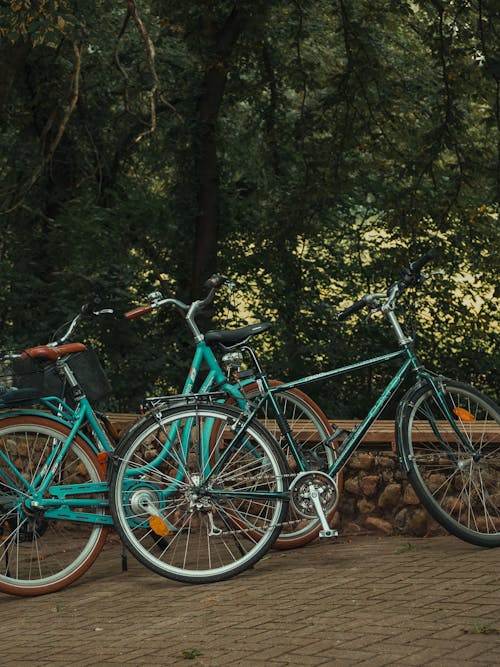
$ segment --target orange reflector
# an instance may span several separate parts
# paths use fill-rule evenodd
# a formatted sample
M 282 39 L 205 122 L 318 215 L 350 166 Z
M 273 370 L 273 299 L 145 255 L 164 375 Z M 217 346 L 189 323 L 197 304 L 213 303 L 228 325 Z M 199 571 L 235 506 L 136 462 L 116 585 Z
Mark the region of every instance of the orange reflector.
M 100 463 L 101 469 L 104 475 L 106 475 L 107 462 L 108 458 L 108 452 L 103 451 L 105 452 L 99 452 L 97 455 L 98 462 Z
M 461 420 L 467 422 L 474 422 L 475 418 L 473 414 L 464 408 L 456 407 L 457 408 L 453 408 L 453 413 Z
M 171 530 L 170 530 L 165 522 L 160 517 L 156 516 L 151 516 L 149 519 L 149 524 L 154 533 L 160 536 L 168 536 L 173 534 Z

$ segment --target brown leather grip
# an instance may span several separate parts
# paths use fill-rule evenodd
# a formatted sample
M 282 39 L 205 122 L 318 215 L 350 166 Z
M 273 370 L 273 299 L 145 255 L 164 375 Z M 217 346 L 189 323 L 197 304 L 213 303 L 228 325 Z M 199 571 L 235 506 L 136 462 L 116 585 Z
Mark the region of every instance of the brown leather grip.
M 125 318 L 129 319 L 133 319 L 140 316 L 150 313 L 153 309 L 152 305 L 148 304 L 149 305 L 140 306 L 129 311 L 125 312 Z

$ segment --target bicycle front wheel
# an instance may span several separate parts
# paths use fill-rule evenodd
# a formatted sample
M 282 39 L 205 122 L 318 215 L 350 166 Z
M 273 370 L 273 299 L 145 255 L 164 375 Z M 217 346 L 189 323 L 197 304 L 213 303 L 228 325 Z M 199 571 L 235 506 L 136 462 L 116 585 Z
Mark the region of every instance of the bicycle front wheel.
M 309 396 L 297 388 L 275 392 L 274 396 L 281 409 L 290 429 L 293 439 L 309 469 L 327 471 L 335 460 L 337 442 L 327 442 L 333 431 L 329 421 L 324 413 Z M 287 516 L 279 536 L 272 548 L 283 550 L 301 547 L 316 539 L 321 529 L 321 522 L 317 519 L 306 519 L 299 515 L 290 502 Z M 299 472 L 296 461 L 278 425 L 270 402 L 266 401 L 255 415 L 280 445 L 291 471 Z M 262 395 L 256 382 L 241 387 L 246 399 L 252 401 Z M 337 502 L 342 490 L 342 473 L 338 473 L 335 480 L 338 489 Z M 336 511 L 336 505 L 327 515 L 328 522 L 332 520 Z M 271 388 L 276 387 L 283 383 L 276 380 L 269 380 Z
M 116 526 L 126 546 L 141 563 L 160 575 L 188 583 L 206 583 L 227 579 L 250 567 L 266 553 L 277 537 L 287 509 L 285 462 L 274 441 L 258 423 L 251 423 L 243 436 L 237 434 L 242 412 L 231 407 L 206 405 L 194 403 L 152 414 L 145 423 L 116 449 L 110 487 L 110 503 Z M 212 433 L 217 432 L 217 448 L 211 448 Z
M 457 382 L 443 379 L 443 388 L 445 401 L 454 419 L 453 426 L 447 419 L 432 388 L 428 385 L 421 386 L 405 402 L 401 410 L 400 433 L 403 459 L 408 467 L 408 478 L 421 502 L 433 517 L 437 521 L 451 533 L 464 540 L 480 546 L 493 547 L 500 545 L 500 410 L 494 402 L 471 386 Z
M 47 499 L 58 501 L 57 491 L 63 493 L 65 485 L 102 482 L 104 478 L 99 462 L 86 443 L 76 438 L 62 461 L 56 466 L 52 455 L 67 439 L 69 432 L 64 426 L 48 418 L 22 415 L 0 420 L 0 591 L 21 596 L 35 596 L 60 590 L 84 574 L 98 556 L 105 542 L 107 531 L 106 526 L 50 518 L 49 506 L 42 503 Z M 31 499 L 36 498 L 37 486 L 50 470 L 54 474 L 53 481 L 38 507 L 28 504 Z M 60 507 L 65 503 L 60 499 Z

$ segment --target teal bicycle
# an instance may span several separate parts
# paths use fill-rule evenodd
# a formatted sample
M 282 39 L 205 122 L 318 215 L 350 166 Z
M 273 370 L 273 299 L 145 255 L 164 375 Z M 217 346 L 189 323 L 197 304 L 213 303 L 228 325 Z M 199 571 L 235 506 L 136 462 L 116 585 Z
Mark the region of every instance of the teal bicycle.
M 188 395 L 209 396 L 213 400 L 218 391 L 218 401 L 246 410 L 248 404 L 259 405 L 256 416 L 266 427 L 280 446 L 289 466 L 298 470 L 304 470 L 319 465 L 334 463 L 337 441 L 331 438 L 333 430 L 330 422 L 319 406 L 306 394 L 298 388 L 280 389 L 274 398 L 279 404 L 280 422 L 275 421 L 272 406 L 259 400 L 265 390 L 260 379 L 263 373 L 254 349 L 250 344 L 252 338 L 267 331 L 272 325 L 266 321 L 235 329 L 210 331 L 203 335 L 196 322 L 198 315 L 212 303 L 217 290 L 227 283 L 227 278 L 220 275 L 213 275 L 204 286 L 210 290 L 205 299 L 188 304 L 173 298 L 166 298 L 158 291 L 149 295 L 147 304 L 136 307 L 125 314 L 127 319 L 131 320 L 172 305 L 182 314 L 195 343 L 194 355 L 181 394 L 174 396 L 157 396 L 146 398 L 143 405 L 146 410 L 157 412 L 160 406 L 168 406 L 177 403 Z M 293 507 L 289 507 L 289 513 L 273 546 L 277 549 L 289 549 L 303 546 L 317 538 L 322 526 L 317 518 L 307 519 L 295 512 Z M 255 368 L 245 371 L 241 371 L 244 361 L 249 357 Z M 280 387 L 281 382 L 266 378 L 266 386 L 276 388 Z M 149 420 L 147 416 L 134 425 L 134 432 Z M 288 433 L 296 446 L 293 450 L 288 447 Z M 338 474 L 336 481 L 337 487 L 342 488 L 342 475 Z M 297 448 L 300 452 L 300 457 L 294 456 Z
M 71 322 L 67 332 L 57 343 L 31 348 L 20 355 L 4 355 L 4 361 L 15 361 L 15 379 L 24 382 L 25 388 L 7 388 L 0 397 L 1 416 L 0 423 L 0 591 L 20 595 L 36 595 L 55 591 L 71 583 L 85 572 L 96 559 L 104 544 L 108 529 L 113 523 L 107 502 L 106 458 L 115 445 L 112 433 L 95 411 L 76 376 L 79 369 L 85 368 L 90 390 L 97 401 L 100 386 L 104 394 L 109 386 L 96 357 L 81 343 L 67 343 L 67 339 L 86 312 L 82 312 Z M 47 384 L 61 390 L 61 395 L 47 395 Z M 33 403 L 41 403 L 41 409 L 29 408 Z
M 20 595 L 37 595 L 56 591 L 73 582 L 88 570 L 103 548 L 107 533 L 114 522 L 109 510 L 108 461 L 119 438 L 106 417 L 95 409 L 93 403 L 109 391 L 109 384 L 95 356 L 81 343 L 68 343 L 78 324 L 84 317 L 109 313 L 109 309 L 97 310 L 93 306 L 83 308 L 56 342 L 26 350 L 22 355 L 4 355 L 5 362 L 16 362 L 15 388 L 9 388 L 12 371 L 0 397 L 0 494 L 0 591 Z M 206 299 L 187 305 L 179 301 L 153 298 L 148 306 L 131 311 L 130 318 L 170 303 L 182 309 L 197 343 L 193 360 L 183 391 L 191 393 L 197 380 L 201 382 L 200 392 L 216 388 L 225 399 L 230 396 L 242 405 L 251 398 L 256 386 L 255 379 L 247 378 L 246 395 L 241 392 L 234 376 L 236 358 L 233 353 L 223 363 L 227 366 L 225 372 L 196 326 L 195 316 L 214 299 L 215 290 L 225 281 L 218 276 L 211 281 Z M 284 391 L 280 403 L 304 452 L 332 430 L 326 418 L 301 391 Z M 297 517 L 289 520 L 278 547 L 287 548 L 312 539 L 317 535 L 318 522 Z M 221 334 L 224 340 L 236 345 L 267 329 L 269 325 L 261 324 Z M 123 436 L 129 439 L 144 422 L 143 418 Z M 209 367 L 205 379 L 200 379 L 202 363 Z M 40 410 L 28 407 L 35 402 L 43 404 Z M 168 398 L 151 400 L 152 406 Z
M 217 395 L 195 396 L 173 407 L 158 406 L 114 452 L 110 480 L 110 508 L 122 540 L 139 561 L 158 574 L 183 582 L 204 583 L 226 579 L 247 569 L 266 553 L 280 532 L 288 514 L 288 505 L 307 521 L 320 521 L 320 537 L 334 537 L 336 533 L 327 520 L 339 501 L 338 475 L 369 429 L 406 378 L 413 377 L 415 381 L 398 405 L 396 420 L 396 440 L 400 463 L 422 504 L 439 523 L 456 536 L 477 545 L 492 547 L 500 545 L 500 412 L 495 403 L 472 386 L 443 377 L 423 368 L 415 353 L 412 339 L 404 333 L 395 312 L 399 297 L 410 287 L 419 287 L 429 276 L 421 271 L 434 256 L 431 252 L 411 264 L 385 292 L 368 294 L 338 315 L 341 320 L 363 309 L 384 314 L 395 335 L 398 349 L 383 355 L 271 387 L 253 350 L 248 349 L 258 373 L 261 396 L 242 410 L 219 404 Z M 358 427 L 346 435 L 339 429 L 319 444 L 325 452 L 342 435 L 346 436 L 332 459 L 313 469 L 288 431 L 277 397 L 281 392 L 388 362 L 399 362 L 399 368 Z M 255 418 L 264 404 L 269 404 L 298 466 L 291 470 L 271 434 Z

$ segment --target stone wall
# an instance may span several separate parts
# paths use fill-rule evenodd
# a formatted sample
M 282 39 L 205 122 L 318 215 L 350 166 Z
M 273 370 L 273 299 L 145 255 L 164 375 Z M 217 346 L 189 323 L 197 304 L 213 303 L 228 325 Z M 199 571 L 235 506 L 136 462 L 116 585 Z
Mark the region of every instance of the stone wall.
M 342 535 L 348 535 L 377 532 L 381 534 L 397 534 L 422 537 L 428 535 L 444 534 L 444 530 L 435 522 L 421 505 L 399 464 L 397 455 L 387 448 L 387 450 L 379 449 L 370 451 L 362 450 L 353 455 L 343 471 L 343 488 L 340 499 L 338 513 L 335 519 L 336 527 Z
M 395 534 L 414 536 L 436 535 L 446 533 L 430 516 L 420 503 L 400 467 L 390 439 L 394 437 L 394 422 L 379 420 L 370 429 L 371 441 L 365 442 L 351 458 L 343 471 L 343 488 L 340 498 L 338 511 L 332 524 L 343 535 L 351 535 L 364 533 Z M 108 415 L 119 433 L 136 419 L 137 415 L 117 415 Z M 350 429 L 355 422 L 337 421 L 338 425 Z

